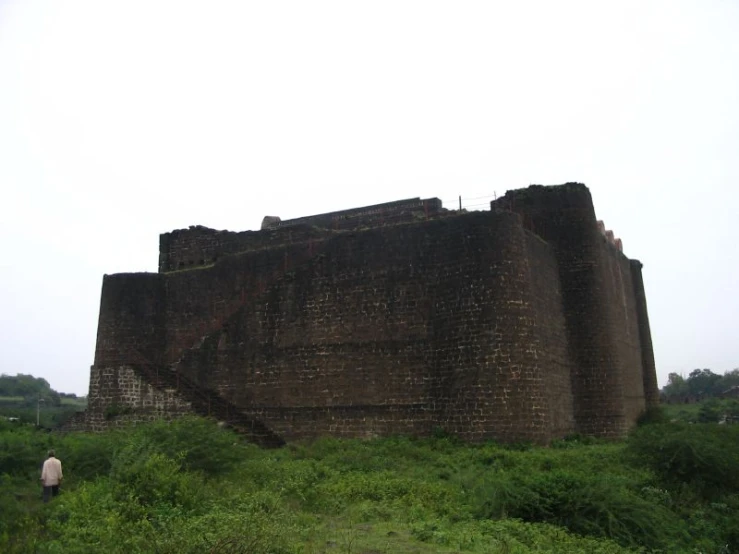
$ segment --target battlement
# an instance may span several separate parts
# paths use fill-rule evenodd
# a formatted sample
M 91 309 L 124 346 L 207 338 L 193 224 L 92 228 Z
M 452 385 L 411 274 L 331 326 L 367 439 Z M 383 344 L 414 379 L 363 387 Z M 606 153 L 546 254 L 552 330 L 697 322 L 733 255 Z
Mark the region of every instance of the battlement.
M 411 199 L 283 221 L 270 216 L 260 231 L 233 232 L 194 227 L 160 235 L 160 273 L 109 275 L 103 283 L 95 363 L 92 370 L 86 427 L 94 429 L 152 417 L 171 417 L 190 411 L 223 419 L 264 445 L 326 434 L 357 437 L 393 434 L 428 435 L 438 428 L 470 441 L 489 440 L 546 442 L 573 432 L 605 437 L 622 435 L 659 398 L 640 261 L 626 258 L 617 241 L 598 223 L 589 190 L 580 183 L 550 187 L 534 186 L 509 192 L 491 203 L 491 211 L 466 213 L 444 210 L 439 199 Z M 109 405 L 125 406 L 124 414 L 111 421 L 104 416 Z

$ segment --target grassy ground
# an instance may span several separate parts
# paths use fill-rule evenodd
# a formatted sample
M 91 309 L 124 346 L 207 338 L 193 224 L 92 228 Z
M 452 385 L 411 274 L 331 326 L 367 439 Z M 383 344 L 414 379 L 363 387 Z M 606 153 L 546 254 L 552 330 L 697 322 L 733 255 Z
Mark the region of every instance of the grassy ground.
M 160 422 L 98 435 L 75 433 L 62 436 L 37 431 L 31 426 L 0 424 L 0 551 L 4 553 L 173 553 L 264 554 L 353 553 L 364 554 L 491 553 L 520 554 L 549 552 L 619 554 L 628 552 L 729 554 L 739 548 L 739 476 L 735 468 L 739 453 L 739 425 L 653 424 L 642 427 L 625 442 L 609 443 L 573 437 L 544 448 L 493 444 L 465 445 L 447 437 L 420 439 L 393 437 L 368 441 L 327 439 L 291 444 L 279 450 L 262 450 L 205 420 L 188 418 L 170 423 Z M 37 469 L 48 447 L 54 447 L 63 462 L 66 476 L 62 495 L 49 505 L 41 505 Z
M 665 417 L 672 421 L 692 423 L 716 423 L 720 421 L 728 421 L 739 422 L 739 399 L 717 399 L 713 398 L 699 402 L 687 404 L 666 404 L 662 407 Z
M 701 404 L 697 403 L 691 404 L 665 404 L 663 407 L 666 417 L 672 420 L 688 421 L 697 420 L 697 419 Z
M 0 396 L 0 405 L 16 406 L 25 402 L 24 397 L 20 396 Z

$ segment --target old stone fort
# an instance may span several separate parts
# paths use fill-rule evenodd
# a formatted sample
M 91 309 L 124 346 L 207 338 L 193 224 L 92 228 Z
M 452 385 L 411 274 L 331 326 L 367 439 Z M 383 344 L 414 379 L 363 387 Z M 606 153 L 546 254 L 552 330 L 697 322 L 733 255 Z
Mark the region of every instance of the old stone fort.
M 511 191 L 491 202 L 490 211 L 445 210 L 438 199 L 413 199 L 289 220 L 267 217 L 260 231 L 228 232 L 197 226 L 160 235 L 159 273 L 127 273 L 104 276 L 94 363 L 91 369 L 88 410 L 74 423 L 91 431 L 125 423 L 192 413 L 218 418 L 266 447 L 318 436 L 367 437 L 395 434 L 425 436 L 440 430 L 468 441 L 490 440 L 546 442 L 573 433 L 610 437 L 623 435 L 644 411 L 659 399 L 641 263 L 624 256 L 620 241 L 597 220 L 589 189 L 580 183 L 533 187 Z

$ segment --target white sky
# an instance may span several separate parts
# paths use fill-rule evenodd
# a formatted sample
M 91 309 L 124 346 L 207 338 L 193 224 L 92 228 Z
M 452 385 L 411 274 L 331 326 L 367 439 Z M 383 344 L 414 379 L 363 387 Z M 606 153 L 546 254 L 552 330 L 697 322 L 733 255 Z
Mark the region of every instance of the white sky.
M 733 233 L 739 204 L 739 2 L 733 0 L 659 1 L 335 1 L 73 1 L 0 0 L 0 372 L 42 375 L 59 391 L 85 394 L 94 353 L 102 274 L 157 270 L 158 234 L 195 224 L 230 230 L 257 229 L 264 214 L 294 217 L 417 196 L 441 198 L 451 208 L 458 198 L 484 197 L 536 183 L 584 182 L 591 188 L 598 216 L 623 239 L 627 256 L 642 259 L 660 383 L 664 385 L 668 373 L 707 368 L 722 373 L 739 365 L 737 334 L 739 251 Z

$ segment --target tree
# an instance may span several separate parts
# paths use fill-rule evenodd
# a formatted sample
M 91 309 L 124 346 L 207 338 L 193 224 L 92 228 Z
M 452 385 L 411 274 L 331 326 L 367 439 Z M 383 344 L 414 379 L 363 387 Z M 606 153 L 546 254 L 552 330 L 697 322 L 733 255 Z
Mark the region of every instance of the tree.
M 739 386 L 739 367 L 734 369 L 726 372 L 722 378 L 720 383 L 721 389 L 721 393 L 735 386 Z
M 663 394 L 669 398 L 683 396 L 689 393 L 688 385 L 683 377 L 676 373 L 670 373 L 668 377 L 668 384 L 663 389 Z
M 2 374 L 0 377 L 0 396 L 13 397 L 23 397 L 28 406 L 35 405 L 39 398 L 43 399 L 50 406 L 58 406 L 62 403 L 59 394 L 51 388 L 49 383 L 45 379 L 35 377 L 31 375 L 19 374 L 13 376 Z
M 690 374 L 688 378 L 687 383 L 690 394 L 697 396 L 713 396 L 720 393 L 722 388 L 719 384 L 723 376 L 714 373 L 709 369 L 695 369 Z

